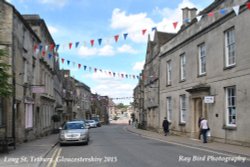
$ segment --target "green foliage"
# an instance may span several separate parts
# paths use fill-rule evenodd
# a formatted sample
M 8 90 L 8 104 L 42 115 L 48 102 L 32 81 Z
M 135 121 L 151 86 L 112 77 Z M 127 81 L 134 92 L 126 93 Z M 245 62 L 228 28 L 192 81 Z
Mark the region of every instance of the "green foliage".
M 115 106 L 119 109 L 127 109 L 128 106 L 123 104 L 124 103 L 119 103 L 119 104 Z
M 4 50 L 0 49 L 0 97 L 6 97 L 11 95 L 12 87 L 12 85 L 8 82 L 10 77 L 12 76 L 7 73 L 9 72 L 7 72 L 10 67 L 11 66 L 7 64 L 3 61 L 7 54 L 6 53 Z

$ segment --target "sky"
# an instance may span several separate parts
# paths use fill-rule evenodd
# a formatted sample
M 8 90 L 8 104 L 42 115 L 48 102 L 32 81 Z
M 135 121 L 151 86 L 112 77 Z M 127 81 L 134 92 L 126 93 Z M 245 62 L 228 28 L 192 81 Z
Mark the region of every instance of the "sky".
M 213 0 L 6 0 L 10 3 L 22 14 L 37 14 L 45 21 L 56 44 L 60 45 L 58 50 L 60 66 L 61 69 L 71 69 L 71 76 L 89 86 L 92 93 L 96 93 L 103 96 L 109 96 L 116 103 L 121 103 L 128 104 L 133 101 L 133 90 L 138 83 L 137 77 L 141 72 L 145 61 L 146 49 L 148 39 L 152 40 L 154 35 L 152 28 L 156 27 L 158 31 L 174 33 L 178 31 L 182 23 L 182 13 L 181 9 L 185 7 L 196 7 L 199 11 L 203 9 L 213 2 Z M 174 22 L 178 22 L 177 27 L 172 26 Z M 110 75 L 109 71 L 116 74 L 116 76 Z M 69 43 L 72 43 L 72 49 L 69 48 Z M 91 40 L 95 40 L 92 47 Z M 81 69 L 78 68 L 78 64 L 81 64 Z M 65 59 L 64 64 L 60 59 Z M 124 34 L 128 34 L 125 40 Z M 102 39 L 100 45 L 98 39 Z M 83 66 L 87 66 L 86 71 Z M 79 42 L 77 47 L 74 45 Z M 124 77 L 120 75 L 124 73 Z M 91 71 L 88 70 L 91 66 Z M 125 77 L 127 73 L 128 78 Z

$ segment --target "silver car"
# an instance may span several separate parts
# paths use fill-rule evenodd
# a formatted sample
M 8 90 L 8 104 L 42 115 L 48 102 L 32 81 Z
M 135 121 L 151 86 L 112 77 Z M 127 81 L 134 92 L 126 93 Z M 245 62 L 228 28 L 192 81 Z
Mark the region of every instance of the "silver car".
M 88 144 L 89 140 L 89 131 L 84 122 L 85 121 L 68 121 L 70 122 L 66 122 L 60 129 L 59 137 L 59 141 L 60 145 L 69 144 L 77 143 Z

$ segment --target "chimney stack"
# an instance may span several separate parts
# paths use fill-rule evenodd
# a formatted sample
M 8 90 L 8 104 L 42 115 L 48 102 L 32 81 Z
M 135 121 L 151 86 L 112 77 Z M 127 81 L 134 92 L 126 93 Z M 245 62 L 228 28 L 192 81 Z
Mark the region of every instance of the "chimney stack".
M 182 9 L 183 17 L 183 25 L 187 26 L 196 16 L 197 9 L 195 8 L 189 8 L 187 7 Z

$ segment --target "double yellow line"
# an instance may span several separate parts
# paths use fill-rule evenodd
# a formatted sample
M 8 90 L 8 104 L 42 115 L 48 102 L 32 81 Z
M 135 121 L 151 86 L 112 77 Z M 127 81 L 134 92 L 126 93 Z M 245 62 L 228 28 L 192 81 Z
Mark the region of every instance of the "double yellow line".
M 60 156 L 62 149 L 63 148 L 56 148 L 54 151 L 50 160 L 46 167 L 56 167 L 57 165 L 57 161 L 59 156 Z

